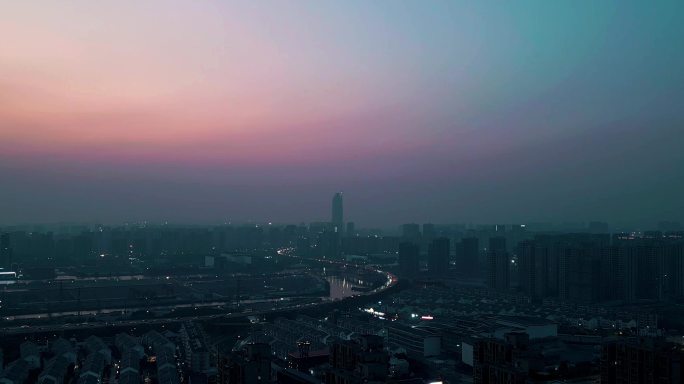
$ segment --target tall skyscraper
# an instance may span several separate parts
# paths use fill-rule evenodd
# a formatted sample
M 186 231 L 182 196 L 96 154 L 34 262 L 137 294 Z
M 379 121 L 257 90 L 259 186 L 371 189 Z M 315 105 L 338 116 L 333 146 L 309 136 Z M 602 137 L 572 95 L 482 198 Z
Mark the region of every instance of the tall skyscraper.
M 478 263 L 479 253 L 479 241 L 477 237 L 469 237 L 467 238 L 463 238 L 460 243 L 458 248 L 457 263 L 457 268 L 459 272 L 468 275 L 473 275 L 478 273 L 479 267 Z
M 535 241 L 527 240 L 519 243 L 517 248 L 518 258 L 518 283 L 520 291 L 529 296 L 530 297 L 535 297 L 535 285 L 537 278 L 535 273 L 537 270 L 535 267 Z
M 428 247 L 428 268 L 431 275 L 434 276 L 443 275 L 447 273 L 449 269 L 450 247 L 450 240 L 444 236 L 433 240 Z
M 599 252 L 594 252 L 595 248 L 590 248 L 578 246 L 569 246 L 561 256 L 559 264 L 559 297 L 561 300 L 579 303 L 594 303 L 605 299 L 607 293 L 608 283 L 602 273 L 602 265 Z
M 344 222 L 343 217 L 343 197 L 342 192 L 338 192 L 333 196 L 332 203 L 332 222 L 333 230 L 340 233 L 344 230 L 343 225 Z
M 487 251 L 487 286 L 491 289 L 504 292 L 508 290 L 510 285 L 509 257 L 507 251 L 498 249 L 499 250 L 491 250 Z
M 507 250 L 506 243 L 506 238 L 501 236 L 497 236 L 499 237 L 493 237 L 489 238 L 489 251 L 501 251 L 505 252 Z
M 486 261 L 487 263 L 487 284 L 489 288 L 501 291 L 508 291 L 510 284 L 510 275 L 509 256 L 506 250 L 506 238 L 502 236 L 498 236 L 489 238 L 489 244 Z M 501 225 L 497 225 L 497 232 L 502 232 L 505 227 Z
M 410 242 L 404 242 L 399 245 L 399 266 L 401 274 L 404 276 L 410 277 L 418 274 L 420 270 L 420 264 L 419 260 L 420 252 L 418 246 Z

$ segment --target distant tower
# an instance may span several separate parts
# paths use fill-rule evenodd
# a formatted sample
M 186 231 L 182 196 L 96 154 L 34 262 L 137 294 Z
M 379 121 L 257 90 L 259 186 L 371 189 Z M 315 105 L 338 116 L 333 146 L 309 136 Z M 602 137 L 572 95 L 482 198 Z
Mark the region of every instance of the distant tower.
M 333 196 L 332 203 L 332 225 L 335 232 L 343 232 L 343 197 L 342 192 L 338 192 Z

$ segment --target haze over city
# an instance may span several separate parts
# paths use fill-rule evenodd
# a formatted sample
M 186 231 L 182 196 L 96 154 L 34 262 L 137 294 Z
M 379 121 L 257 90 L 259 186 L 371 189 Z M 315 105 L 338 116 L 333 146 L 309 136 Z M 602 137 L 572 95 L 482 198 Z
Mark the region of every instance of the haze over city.
M 331 193 L 345 191 L 346 215 L 364 226 L 396 228 L 402 222 L 469 223 L 582 222 L 603 220 L 615 225 L 646 229 L 663 220 L 684 220 L 683 190 L 684 92 L 684 26 L 681 2 L 512 2 L 289 2 L 77 1 L 54 3 L 23 1 L 0 6 L 0 224 L 60 222 L 117 223 L 138 221 L 186 223 L 267 222 L 297 223 L 328 219 Z
M 0 384 L 684 384 L 684 2 L 387 0 L 263 1 L 100 0 L 22 1 L 0 3 Z

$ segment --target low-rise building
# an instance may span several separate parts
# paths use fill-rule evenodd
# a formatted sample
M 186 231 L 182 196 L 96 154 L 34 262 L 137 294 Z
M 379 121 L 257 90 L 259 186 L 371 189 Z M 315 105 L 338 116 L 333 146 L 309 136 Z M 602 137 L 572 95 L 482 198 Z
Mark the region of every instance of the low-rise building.
M 395 323 L 392 323 L 387 325 L 388 343 L 392 346 L 400 347 L 406 350 L 407 354 L 412 357 L 420 358 L 425 357 L 438 356 L 441 352 L 441 339 L 440 335 L 429 329 L 427 329 Z

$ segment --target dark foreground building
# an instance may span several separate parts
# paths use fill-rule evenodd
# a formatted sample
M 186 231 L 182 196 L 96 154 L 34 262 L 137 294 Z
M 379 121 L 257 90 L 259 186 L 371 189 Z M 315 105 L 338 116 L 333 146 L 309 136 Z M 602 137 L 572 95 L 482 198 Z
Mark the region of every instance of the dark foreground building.
M 387 380 L 389 369 L 389 356 L 384 350 L 384 343 L 382 337 L 374 335 L 362 335 L 354 340 L 347 341 L 341 340 L 333 344 L 331 348 L 330 361 L 330 368 L 325 374 L 325 384 L 356 384 L 372 382 L 377 382 L 381 383 Z
M 662 339 L 650 338 L 631 338 L 631 339 L 611 341 L 603 345 L 601 361 L 601 383 L 630 384 L 654 383 L 663 384 L 684 383 L 684 351 L 681 345 L 666 342 Z
M 246 345 L 243 350 L 238 351 L 219 357 L 218 366 L 218 378 L 217 382 L 220 384 L 246 384 L 271 383 L 271 350 L 268 344 L 255 343 Z

